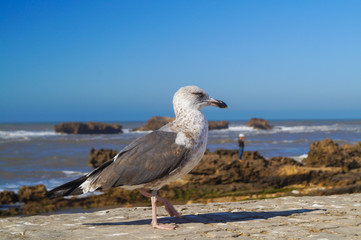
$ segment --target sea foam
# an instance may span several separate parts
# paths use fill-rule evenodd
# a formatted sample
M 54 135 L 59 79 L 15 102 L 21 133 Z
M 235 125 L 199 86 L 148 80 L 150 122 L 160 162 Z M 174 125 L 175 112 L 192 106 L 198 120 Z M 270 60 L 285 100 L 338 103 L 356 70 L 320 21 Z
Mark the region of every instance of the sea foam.
M 53 131 L 29 131 L 21 130 L 17 130 L 15 131 L 0 131 L 0 139 L 9 140 L 13 139 L 14 140 L 25 140 L 23 141 L 30 140 L 31 138 L 35 138 L 51 136 L 61 135 L 60 133 L 56 133 Z
M 361 129 L 356 127 L 346 126 L 338 124 L 335 124 L 331 125 L 317 125 L 309 126 L 305 125 L 295 126 L 274 126 L 273 129 L 269 130 L 265 130 L 255 129 L 254 128 L 243 125 L 235 126 L 231 126 L 227 129 L 224 129 L 223 131 L 232 131 L 248 133 L 255 134 L 263 134 L 286 133 L 302 133 L 325 132 L 345 131 L 356 132 L 360 132 L 361 130 Z M 222 130 L 218 130 L 218 131 L 222 131 Z

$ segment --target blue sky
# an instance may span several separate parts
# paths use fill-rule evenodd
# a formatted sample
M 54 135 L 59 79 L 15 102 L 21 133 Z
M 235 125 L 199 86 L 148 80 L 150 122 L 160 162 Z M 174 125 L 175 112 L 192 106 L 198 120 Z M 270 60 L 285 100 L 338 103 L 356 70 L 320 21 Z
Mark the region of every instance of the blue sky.
M 228 109 L 207 108 L 204 112 L 210 120 L 246 120 L 252 117 L 260 117 L 268 119 L 312 119 L 361 118 L 361 1 L 209 1 L 42 1 L 19 1 L 0 1 L 0 122 L 75 121 L 111 121 L 146 120 L 151 116 L 173 116 L 171 101 L 175 90 L 186 85 L 198 85 L 207 91 L 212 97 L 223 100 L 229 105 Z

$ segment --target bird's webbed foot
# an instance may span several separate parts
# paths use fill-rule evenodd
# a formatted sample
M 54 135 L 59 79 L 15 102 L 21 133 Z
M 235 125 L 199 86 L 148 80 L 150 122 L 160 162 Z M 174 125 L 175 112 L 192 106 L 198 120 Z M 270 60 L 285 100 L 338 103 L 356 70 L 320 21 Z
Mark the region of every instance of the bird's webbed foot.
M 160 224 L 156 222 L 155 224 L 152 220 L 152 224 L 151 222 L 152 227 L 156 229 L 169 230 L 173 230 L 178 227 L 177 225 L 169 224 Z

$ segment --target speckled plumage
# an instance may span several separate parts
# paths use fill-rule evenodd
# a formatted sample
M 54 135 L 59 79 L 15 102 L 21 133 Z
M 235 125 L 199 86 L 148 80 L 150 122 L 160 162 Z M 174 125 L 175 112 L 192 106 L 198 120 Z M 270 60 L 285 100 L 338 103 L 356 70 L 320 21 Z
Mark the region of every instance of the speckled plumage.
M 158 185 L 162 186 L 167 183 L 175 180 L 183 176 L 192 170 L 196 166 L 203 156 L 206 149 L 208 134 L 208 121 L 200 110 L 205 107 L 204 102 L 198 103 L 196 97 L 191 92 L 203 93 L 205 97 L 209 98 L 208 94 L 198 87 L 194 86 L 189 86 L 180 89 L 174 96 L 173 101 L 173 105 L 176 118 L 173 122 L 171 122 L 159 129 L 159 131 L 168 131 L 177 133 L 176 144 L 183 145 L 188 149 L 187 155 L 180 167 L 174 170 L 166 177 L 160 181 L 156 181 L 156 184 L 150 184 L 154 187 Z

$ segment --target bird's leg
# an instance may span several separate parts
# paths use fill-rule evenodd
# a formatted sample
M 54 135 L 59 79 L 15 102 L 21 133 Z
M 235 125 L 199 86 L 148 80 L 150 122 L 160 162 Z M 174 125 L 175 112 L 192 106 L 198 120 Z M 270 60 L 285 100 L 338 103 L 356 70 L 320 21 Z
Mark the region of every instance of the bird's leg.
M 139 191 L 143 196 L 148 197 L 152 197 L 152 194 L 146 191 L 146 190 L 142 188 L 140 189 L 139 190 Z
M 172 230 L 176 228 L 178 226 L 174 225 L 158 224 L 157 222 L 157 218 L 156 201 L 160 199 L 158 198 L 162 199 L 159 201 L 164 204 L 164 200 L 166 200 L 171 206 L 174 210 L 176 212 L 174 208 L 169 202 L 168 200 L 161 198 L 157 196 L 157 190 L 154 190 L 152 194 L 148 192 L 144 189 L 140 189 L 140 193 L 144 196 L 149 197 L 151 198 L 152 210 L 152 220 L 151 224 L 154 228 L 161 229 Z M 171 214 L 167 208 L 166 206 L 166 210 L 167 210 L 169 214 Z
M 156 196 L 157 200 L 158 200 L 164 205 L 166 210 L 170 216 L 181 217 L 181 216 L 176 210 L 174 207 L 167 199 Z M 148 192 L 144 189 L 140 189 L 140 193 L 144 196 L 148 197 L 152 197 L 152 194 Z
M 157 202 L 157 190 L 154 190 L 151 197 L 152 211 L 152 220 L 151 224 L 153 227 L 154 228 L 158 229 L 173 230 L 177 227 L 176 225 L 164 224 L 158 224 L 157 219 L 156 200 Z
M 157 196 L 157 200 L 161 202 L 165 207 L 166 211 L 168 212 L 170 216 L 181 217 L 181 216 L 178 212 L 174 207 L 167 199 L 159 197 L 160 196 Z

